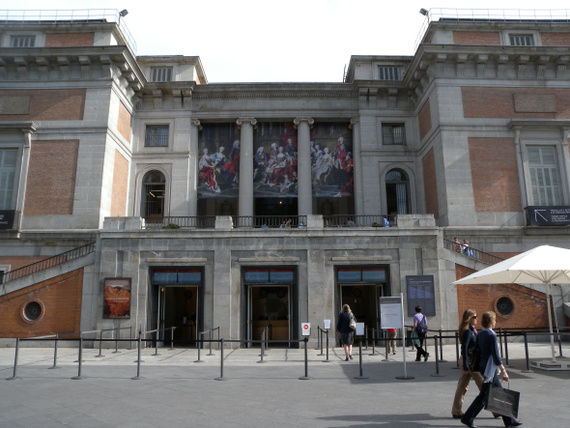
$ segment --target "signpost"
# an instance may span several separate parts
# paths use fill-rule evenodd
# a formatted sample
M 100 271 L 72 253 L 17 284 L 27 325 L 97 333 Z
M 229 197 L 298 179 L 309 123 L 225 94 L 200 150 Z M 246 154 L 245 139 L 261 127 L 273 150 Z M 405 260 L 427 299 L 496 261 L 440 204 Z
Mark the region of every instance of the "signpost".
M 391 328 L 401 329 L 403 364 L 404 372 L 403 376 L 397 376 L 396 379 L 408 380 L 415 378 L 407 376 L 406 357 L 406 352 L 404 323 L 403 294 L 400 292 L 400 296 L 380 297 L 381 325 L 383 330 Z

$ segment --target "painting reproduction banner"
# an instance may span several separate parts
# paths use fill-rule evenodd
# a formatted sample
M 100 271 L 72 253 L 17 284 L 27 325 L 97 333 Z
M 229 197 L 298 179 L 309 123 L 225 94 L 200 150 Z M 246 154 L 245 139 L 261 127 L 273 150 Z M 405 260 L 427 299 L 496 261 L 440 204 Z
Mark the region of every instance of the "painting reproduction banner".
M 104 295 L 104 318 L 130 318 L 131 296 L 131 278 L 105 278 Z

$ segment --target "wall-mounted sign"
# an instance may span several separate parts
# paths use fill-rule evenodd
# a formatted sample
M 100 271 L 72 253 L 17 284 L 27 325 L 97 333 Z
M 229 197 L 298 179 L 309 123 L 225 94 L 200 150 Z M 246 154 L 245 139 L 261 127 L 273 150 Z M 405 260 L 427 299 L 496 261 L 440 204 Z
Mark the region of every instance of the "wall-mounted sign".
M 104 318 L 130 318 L 131 292 L 131 278 L 105 278 L 104 295 Z
M 15 210 L 0 210 L 0 230 L 9 230 L 13 228 L 13 223 L 15 214 Z
M 527 219 L 527 225 L 550 226 L 563 226 L 570 225 L 570 206 L 530 206 L 526 207 Z

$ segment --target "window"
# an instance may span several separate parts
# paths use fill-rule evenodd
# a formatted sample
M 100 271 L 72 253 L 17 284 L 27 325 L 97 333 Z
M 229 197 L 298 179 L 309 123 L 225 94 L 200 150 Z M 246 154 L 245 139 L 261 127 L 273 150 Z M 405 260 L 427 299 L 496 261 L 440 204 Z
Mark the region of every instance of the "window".
M 14 191 L 14 187 L 16 168 L 18 153 L 18 149 L 0 149 L 0 210 L 7 210 L 14 209 L 13 203 Z
M 34 47 L 35 45 L 35 40 L 36 36 L 32 35 L 22 35 L 20 36 L 12 36 L 11 39 L 11 46 L 19 48 L 24 47 Z
M 23 314 L 26 320 L 31 322 L 34 321 L 38 320 L 42 314 L 43 310 L 42 309 L 42 305 L 37 301 L 32 301 L 28 303 L 27 303 L 24 308 Z
M 145 147 L 167 147 L 168 145 L 169 125 L 147 125 L 146 129 L 145 140 Z
M 380 66 L 378 67 L 379 71 L 379 80 L 400 80 L 400 68 L 396 66 Z
M 530 176 L 532 191 L 532 204 L 540 206 L 552 206 L 563 204 L 556 151 L 554 146 L 528 146 L 528 152 Z
M 143 193 L 142 198 L 142 206 L 141 213 L 147 222 L 161 222 L 164 214 L 164 201 L 166 186 L 166 181 L 164 175 L 159 171 L 149 171 L 144 177 L 142 183 L 143 184 L 142 189 Z
M 387 209 L 388 215 L 401 214 L 408 214 L 410 210 L 409 209 L 408 197 L 409 189 L 409 180 L 407 174 L 403 171 L 399 169 L 392 169 L 386 175 L 386 187 Z
M 510 44 L 513 46 L 534 46 L 534 38 L 532 34 L 510 34 L 509 36 Z
M 152 67 L 151 70 L 151 81 L 156 82 L 163 82 L 172 81 L 172 67 Z
M 404 124 L 382 124 L 382 129 L 383 145 L 403 145 L 406 143 L 405 132 L 405 128 Z
M 500 297 L 496 303 L 496 308 L 498 313 L 501 315 L 506 317 L 510 315 L 514 312 L 514 304 L 512 300 L 510 298 L 506 297 Z

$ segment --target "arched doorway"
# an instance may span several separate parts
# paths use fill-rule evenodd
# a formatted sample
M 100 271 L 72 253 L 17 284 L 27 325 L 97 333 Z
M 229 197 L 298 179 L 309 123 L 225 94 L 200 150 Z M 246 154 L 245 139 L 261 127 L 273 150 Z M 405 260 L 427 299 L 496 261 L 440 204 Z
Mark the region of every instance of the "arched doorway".
M 161 222 L 164 214 L 164 202 L 166 186 L 166 181 L 164 175 L 159 171 L 154 170 L 146 173 L 143 178 L 142 183 L 142 195 L 141 199 L 142 203 L 141 210 L 141 215 L 149 222 Z
M 407 174 L 400 169 L 391 169 L 386 175 L 386 187 L 387 209 L 387 213 L 391 216 L 397 214 L 407 214 L 410 212 L 409 205 L 409 180 Z

